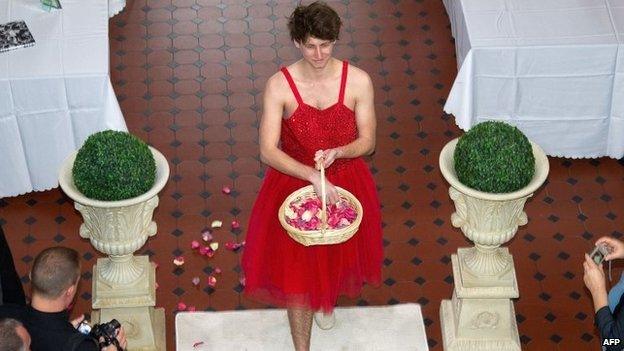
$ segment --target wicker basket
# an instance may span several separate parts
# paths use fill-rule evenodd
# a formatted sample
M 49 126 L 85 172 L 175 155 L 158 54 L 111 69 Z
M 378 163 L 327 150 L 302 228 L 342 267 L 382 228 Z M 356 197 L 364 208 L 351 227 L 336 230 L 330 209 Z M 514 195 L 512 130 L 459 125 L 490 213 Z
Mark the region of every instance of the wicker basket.
M 312 185 L 301 188 L 289 195 L 284 201 L 280 207 L 278 213 L 278 217 L 281 224 L 291 238 L 305 246 L 338 244 L 346 241 L 352 237 L 357 231 L 362 220 L 363 212 L 362 206 L 358 199 L 348 191 L 339 187 L 335 187 L 343 201 L 348 201 L 357 213 L 356 219 L 348 226 L 338 229 L 327 229 L 327 221 L 325 179 L 325 173 L 323 167 L 321 167 L 321 201 L 322 205 L 321 214 L 321 230 L 304 231 L 294 227 L 286 221 L 286 208 L 293 202 L 305 199 L 318 197 L 317 196 Z

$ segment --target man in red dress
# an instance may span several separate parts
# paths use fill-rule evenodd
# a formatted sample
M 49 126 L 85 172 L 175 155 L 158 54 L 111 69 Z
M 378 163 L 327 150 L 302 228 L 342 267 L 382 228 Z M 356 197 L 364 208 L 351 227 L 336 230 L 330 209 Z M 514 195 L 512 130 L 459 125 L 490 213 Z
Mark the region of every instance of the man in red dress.
M 251 216 L 243 264 L 247 282 L 245 293 L 252 298 L 287 307 L 292 337 L 296 350 L 309 350 L 312 320 L 315 311 L 321 311 L 314 318 L 321 329 L 330 329 L 335 320 L 331 312 L 339 294 L 356 296 L 364 283 L 378 284 L 381 278 L 382 242 L 379 203 L 372 177 L 361 156 L 369 155 L 374 151 L 376 122 L 372 81 L 367 73 L 331 56 L 340 31 L 341 21 L 338 15 L 332 8 L 321 2 L 315 2 L 306 6 L 298 6 L 291 15 L 288 25 L 293 42 L 303 55 L 301 59 L 269 78 L 264 93 L 263 114 L 260 126 L 260 158 L 269 168 Z M 334 183 L 352 192 L 363 204 L 365 215 L 358 232 L 345 243 L 312 247 L 304 247 L 292 240 L 277 223 L 277 209 L 287 194 L 311 182 L 317 194 L 321 193 L 321 176 L 314 162 L 323 164 L 329 174 L 326 183 L 328 201 L 334 203 L 340 199 Z

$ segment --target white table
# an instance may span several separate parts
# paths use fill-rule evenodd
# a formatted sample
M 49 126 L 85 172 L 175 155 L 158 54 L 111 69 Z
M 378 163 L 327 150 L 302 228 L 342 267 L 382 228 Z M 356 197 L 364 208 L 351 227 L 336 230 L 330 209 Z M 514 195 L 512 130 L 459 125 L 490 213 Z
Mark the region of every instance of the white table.
M 62 0 L 63 9 L 47 12 L 42 9 L 38 0 L 0 0 L 0 23 L 24 19 L 37 42 L 34 47 L 18 49 L 0 54 L 0 198 L 49 189 L 58 186 L 58 168 L 66 156 L 79 147 L 90 134 L 104 129 L 127 130 L 126 126 L 109 78 L 108 2 L 99 0 Z
M 459 71 L 444 108 L 447 113 L 453 114 L 459 127 L 465 130 L 478 123 L 487 120 L 502 120 L 517 126 L 531 139 L 540 145 L 548 155 L 579 158 L 607 156 L 620 159 L 624 153 L 624 0 L 443 0 L 451 21 L 453 35 L 455 39 Z

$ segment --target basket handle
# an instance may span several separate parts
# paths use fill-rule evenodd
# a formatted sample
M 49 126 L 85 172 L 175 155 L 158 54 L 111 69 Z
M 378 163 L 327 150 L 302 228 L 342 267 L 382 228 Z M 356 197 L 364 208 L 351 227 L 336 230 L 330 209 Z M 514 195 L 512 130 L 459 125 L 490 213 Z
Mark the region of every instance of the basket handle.
M 321 179 L 321 200 L 322 204 L 321 213 L 321 234 L 324 235 L 327 227 L 327 216 L 326 191 L 325 174 L 325 170 L 323 164 L 323 158 L 321 158 L 319 164 Z

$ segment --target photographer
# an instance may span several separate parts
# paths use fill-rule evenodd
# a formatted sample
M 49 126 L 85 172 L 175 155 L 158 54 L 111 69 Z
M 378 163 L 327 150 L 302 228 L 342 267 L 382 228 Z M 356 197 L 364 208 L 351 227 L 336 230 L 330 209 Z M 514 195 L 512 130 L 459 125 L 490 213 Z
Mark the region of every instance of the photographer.
M 583 264 L 584 272 L 584 283 L 589 290 L 592 296 L 595 313 L 595 323 L 599 330 L 601 338 L 601 345 L 603 350 L 614 351 L 624 350 L 624 275 L 618 284 L 613 287 L 609 293 L 607 293 L 605 276 L 602 263 L 597 265 L 588 254 L 585 254 L 585 260 Z M 624 242 L 610 237 L 602 237 L 596 241 L 595 246 L 604 245 L 609 253 L 605 257 L 606 261 L 620 258 L 624 258 Z M 610 341 L 605 343 L 605 340 Z
M 72 303 L 76 294 L 80 277 L 80 268 L 79 255 L 75 250 L 63 247 L 53 247 L 43 250 L 35 259 L 30 273 L 32 286 L 32 300 L 30 306 L 12 305 L 6 305 L 0 306 L 0 318 L 13 318 L 22 322 L 32 337 L 32 343 L 31 347 L 33 351 L 116 351 L 117 347 L 113 344 L 109 345 L 100 344 L 104 339 L 97 340 L 81 333 L 76 328 L 83 317 L 70 322 L 68 308 Z M 126 340 L 123 328 L 119 327 L 115 332 L 115 337 L 121 349 L 126 349 Z

